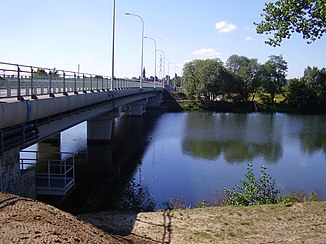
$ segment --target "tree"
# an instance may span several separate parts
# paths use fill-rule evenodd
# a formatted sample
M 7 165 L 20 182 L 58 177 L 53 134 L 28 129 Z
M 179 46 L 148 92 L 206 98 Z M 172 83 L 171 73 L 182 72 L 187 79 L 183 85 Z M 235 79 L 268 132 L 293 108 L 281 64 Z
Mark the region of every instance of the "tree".
M 303 81 L 309 89 L 311 89 L 316 95 L 318 99 L 320 105 L 325 105 L 326 101 L 326 69 L 324 68 L 320 70 L 316 67 L 312 67 L 312 68 L 308 66 L 305 70 L 304 72 L 304 76 L 302 78 Z
M 171 81 L 173 86 L 176 87 L 181 87 L 182 77 L 178 76 L 175 72 L 175 75 L 173 79 Z
M 256 27 L 257 33 L 262 34 L 262 33 L 271 34 L 273 33 L 273 37 L 268 39 L 266 43 L 273 46 L 279 46 L 283 39 L 289 39 L 294 32 L 302 33 L 303 37 L 309 43 L 321 38 L 326 30 L 326 5 L 325 0 L 278 0 L 274 3 L 266 3 L 265 7 L 262 14 L 263 20 L 259 23 L 255 23 Z
M 223 82 L 226 71 L 221 60 L 217 59 L 207 59 L 205 60 L 194 60 L 185 64 L 183 70 L 183 87 L 185 92 L 187 96 L 203 96 L 206 98 L 221 94 L 223 91 Z
M 263 89 L 265 92 L 270 94 L 271 102 L 273 104 L 275 99 L 275 95 L 281 93 L 283 88 L 286 84 L 286 82 L 287 62 L 283 59 L 282 55 L 278 56 L 276 55 L 272 55 L 268 61 L 262 66 L 262 85 Z
M 289 107 L 295 108 L 304 111 L 309 111 L 311 112 L 315 107 L 316 109 L 317 101 L 317 96 L 315 92 L 311 89 L 308 86 L 304 81 L 303 79 L 290 79 L 288 83 L 286 95 L 286 100 Z
M 38 70 L 34 71 L 34 76 L 37 77 L 47 77 L 48 74 L 47 74 L 45 70 L 41 68 L 37 68 L 37 69 Z
M 229 57 L 226 63 L 227 69 L 233 73 L 233 92 L 237 93 L 241 97 L 242 101 L 247 102 L 250 95 L 254 95 L 260 85 L 260 81 L 259 77 L 260 73 L 260 66 L 258 63 L 257 59 L 250 59 L 244 56 L 233 55 Z

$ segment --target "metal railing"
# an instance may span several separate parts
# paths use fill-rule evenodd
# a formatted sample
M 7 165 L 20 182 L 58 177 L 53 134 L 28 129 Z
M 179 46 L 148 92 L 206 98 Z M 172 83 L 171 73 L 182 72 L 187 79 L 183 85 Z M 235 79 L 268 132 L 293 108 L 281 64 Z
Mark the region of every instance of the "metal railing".
M 29 96 L 33 99 L 37 99 L 41 95 L 48 95 L 55 98 L 55 94 L 61 94 L 68 95 L 68 93 L 79 94 L 77 93 L 97 92 L 115 89 L 113 90 L 123 89 L 140 88 L 140 80 L 123 78 L 125 79 L 115 78 L 112 86 L 111 84 L 111 77 L 93 74 L 61 70 L 24 65 L 0 62 L 0 98 L 16 98 L 23 101 L 25 96 Z M 154 87 L 154 82 L 150 81 L 149 82 L 143 81 L 143 87 Z
M 31 170 L 35 170 L 36 190 L 36 194 L 57 195 L 64 195 L 74 186 L 75 182 L 75 158 L 72 153 L 60 152 L 50 152 L 28 151 L 22 151 L 20 161 L 20 169 L 22 173 L 27 172 Z

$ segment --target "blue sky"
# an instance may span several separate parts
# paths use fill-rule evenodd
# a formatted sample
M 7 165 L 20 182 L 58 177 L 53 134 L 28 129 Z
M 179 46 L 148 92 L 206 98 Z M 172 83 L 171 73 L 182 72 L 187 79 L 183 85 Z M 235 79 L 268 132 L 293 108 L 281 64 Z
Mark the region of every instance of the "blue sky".
M 231 54 L 244 55 L 250 58 L 257 58 L 260 63 L 265 63 L 270 55 L 282 55 L 288 63 L 288 78 L 301 77 L 306 66 L 326 67 L 325 57 L 326 43 L 325 37 L 312 44 L 308 45 L 302 38 L 300 34 L 296 34 L 289 40 L 285 40 L 279 48 L 271 47 L 264 43 L 268 36 L 256 34 L 254 23 L 261 20 L 260 15 L 264 6 L 264 0 L 231 0 L 227 1 L 217 0 L 200 0 L 195 1 L 183 0 L 116 0 L 116 16 L 115 73 L 116 77 L 131 77 L 140 75 L 141 21 L 137 17 L 124 15 L 128 12 L 140 15 L 145 23 L 145 35 L 154 38 L 157 43 L 157 48 L 163 50 L 171 65 L 166 62 L 166 75 L 169 71 L 172 76 L 175 70 L 180 76 L 184 62 L 202 58 L 219 58 L 224 62 Z M 77 71 L 79 63 L 81 72 L 111 75 L 112 0 L 28 0 L 1 0 L 0 29 L 0 62 L 6 62 Z M 144 43 L 144 64 L 147 76 L 154 75 L 154 41 L 145 38 Z M 159 57 L 161 53 L 157 51 L 157 74 L 159 77 Z

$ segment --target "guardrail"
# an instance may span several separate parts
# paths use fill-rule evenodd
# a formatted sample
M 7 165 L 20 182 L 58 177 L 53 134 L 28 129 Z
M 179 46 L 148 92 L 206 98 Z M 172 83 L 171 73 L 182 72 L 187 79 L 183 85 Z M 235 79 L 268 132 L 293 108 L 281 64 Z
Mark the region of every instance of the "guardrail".
M 77 73 L 79 72 L 61 70 L 31 66 L 0 62 L 0 98 L 12 98 L 16 97 L 19 100 L 24 100 L 24 96 L 29 96 L 33 99 L 38 99 L 38 96 L 43 95 L 48 95 L 55 98 L 55 94 L 61 94 L 68 95 L 68 93 L 79 94 L 77 93 L 97 92 L 111 90 L 139 88 L 140 84 L 140 80 L 115 78 L 112 85 L 111 77 L 86 73 Z M 143 87 L 155 87 L 155 83 L 150 81 L 150 82 L 143 81 Z
M 20 169 L 23 174 L 31 170 L 35 170 L 36 190 L 36 194 L 55 195 L 64 195 L 74 186 L 75 182 L 75 158 L 72 153 L 62 152 L 51 152 L 29 151 L 26 150 L 21 152 L 20 163 Z

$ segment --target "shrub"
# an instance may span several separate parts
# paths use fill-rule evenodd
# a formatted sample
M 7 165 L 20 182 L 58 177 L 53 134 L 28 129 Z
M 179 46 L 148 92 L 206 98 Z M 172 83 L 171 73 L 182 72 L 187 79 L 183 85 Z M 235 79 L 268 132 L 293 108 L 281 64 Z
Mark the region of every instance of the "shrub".
M 266 171 L 266 167 L 261 166 L 261 175 L 259 179 L 256 179 L 254 175 L 253 170 L 252 164 L 248 164 L 247 171 L 245 176 L 247 180 L 240 180 L 242 186 L 237 185 L 231 189 L 224 188 L 226 194 L 227 200 L 226 198 L 227 204 L 237 206 L 244 206 L 260 204 L 274 204 L 280 201 L 279 193 L 280 195 L 280 190 L 275 188 L 275 180 L 271 178 L 271 177 Z
M 184 196 L 180 194 L 178 196 L 171 198 L 167 201 L 163 203 L 165 209 L 173 210 L 171 209 L 187 209 L 186 202 L 185 196 Z

